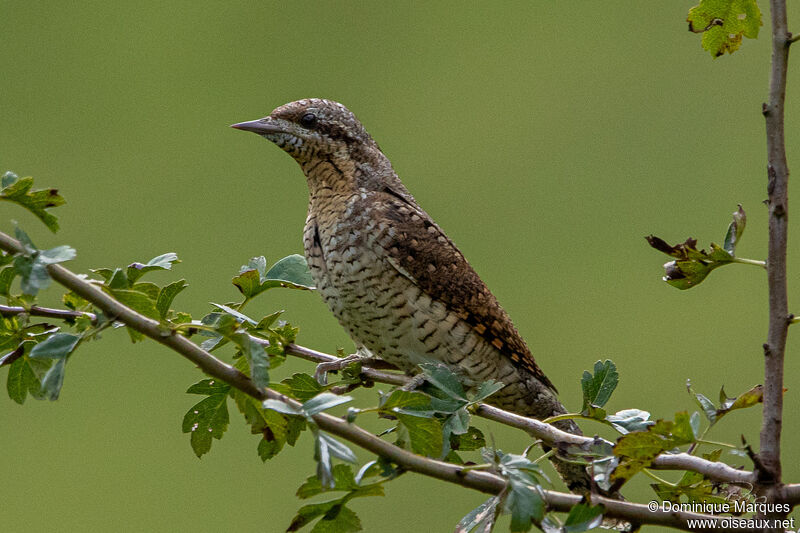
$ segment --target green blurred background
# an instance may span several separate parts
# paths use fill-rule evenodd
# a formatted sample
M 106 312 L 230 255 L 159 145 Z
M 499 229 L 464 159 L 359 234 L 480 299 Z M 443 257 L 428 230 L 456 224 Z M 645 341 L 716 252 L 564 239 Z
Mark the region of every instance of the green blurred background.
M 720 242 L 737 202 L 748 211 L 748 225 L 740 255 L 763 259 L 766 247 L 764 127 L 759 109 L 768 89 L 769 28 L 734 55 L 712 61 L 684 21 L 693 2 L 626 2 L 431 3 L 333 2 L 0 2 L 0 166 L 59 189 L 69 202 L 57 211 L 63 229 L 55 236 L 20 209 L 4 204 L 0 227 L 7 232 L 16 218 L 41 248 L 67 243 L 79 250 L 72 270 L 120 266 L 174 250 L 184 262 L 159 280 L 186 278 L 190 284 L 175 305 L 200 317 L 213 301 L 233 301 L 238 295 L 229 280 L 250 257 L 263 254 L 271 261 L 300 250 L 307 196 L 303 175 L 291 159 L 264 140 L 229 129 L 230 123 L 259 118 L 285 102 L 313 95 L 339 100 L 355 112 L 378 141 L 417 200 L 453 238 L 508 311 L 568 407 L 580 407 L 579 375 L 599 358 L 612 358 L 622 377 L 609 409 L 643 408 L 662 418 L 695 407 L 685 388 L 685 379 L 715 400 L 721 384 L 732 395 L 761 382 L 767 306 L 764 272 L 747 266 L 723 268 L 697 289 L 682 293 L 659 281 L 666 257 L 649 248 L 642 237 L 652 232 L 672 242 L 690 237 Z M 234 412 L 228 434 L 198 461 L 181 431 L 182 415 L 199 398 L 183 392 L 202 375 L 181 357 L 149 342 L 133 346 L 121 330 L 83 347 L 70 362 L 61 399 L 54 403 L 29 400 L 22 406 L 0 397 L 0 477 L 3 481 L 1 531 L 283 531 L 301 503 L 293 491 L 314 470 L 308 438 L 264 465 L 254 452 L 257 442 Z M 410 474 L 388 486 L 388 496 L 354 502 L 367 531 L 447 531 L 485 496 Z M 353 347 L 316 294 L 273 290 L 247 308 L 258 317 L 280 308 L 301 328 L 298 343 L 326 351 Z M 799 481 L 797 397 L 798 337 L 792 334 L 788 347 L 784 469 L 787 480 Z M 737 442 L 740 434 L 757 444 L 760 412 L 755 408 L 726 418 L 709 438 Z M 797 127 L 800 71 L 793 62 L 789 82 L 788 147 L 790 166 L 800 167 Z M 504 450 L 519 453 L 528 443 L 524 434 L 482 424 Z M 645 479 L 627 488 L 629 498 L 646 501 L 653 497 Z M 275 372 L 278 378 L 311 366 L 293 361 Z M 790 247 L 791 274 L 800 261 L 797 244 Z M 790 3 L 790 22 L 800 22 L 800 6 Z M 789 288 L 796 295 L 800 288 L 793 274 Z

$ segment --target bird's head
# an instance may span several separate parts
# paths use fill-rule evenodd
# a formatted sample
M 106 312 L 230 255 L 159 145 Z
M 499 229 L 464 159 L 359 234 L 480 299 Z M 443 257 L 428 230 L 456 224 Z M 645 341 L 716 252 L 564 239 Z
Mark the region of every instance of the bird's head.
M 276 144 L 303 165 L 318 159 L 342 158 L 352 156 L 354 151 L 377 146 L 356 117 L 343 105 L 326 99 L 304 99 L 285 104 L 275 109 L 267 116 L 261 119 L 232 125 L 233 128 L 256 133 Z

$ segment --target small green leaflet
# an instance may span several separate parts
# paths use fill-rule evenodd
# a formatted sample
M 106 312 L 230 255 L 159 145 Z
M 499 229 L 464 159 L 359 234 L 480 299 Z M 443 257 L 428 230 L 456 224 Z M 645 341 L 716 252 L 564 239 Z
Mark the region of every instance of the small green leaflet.
M 76 252 L 73 248 L 65 245 L 46 250 L 38 250 L 24 231 L 17 227 L 14 234 L 26 250 L 25 255 L 16 256 L 13 263 L 17 274 L 22 278 L 21 285 L 24 294 L 31 295 L 36 295 L 38 291 L 49 286 L 51 280 L 47 271 L 47 266 L 74 259 Z
M 0 200 L 7 200 L 18 204 L 32 213 L 41 220 L 54 234 L 59 228 L 57 218 L 47 211 L 51 208 L 65 204 L 64 198 L 59 195 L 57 189 L 49 189 L 31 190 L 33 183 L 33 177 L 20 178 L 9 170 L 2 176 L 0 195 Z
M 583 409 L 585 410 L 592 406 L 597 407 L 602 407 L 607 403 L 618 384 L 619 380 L 619 375 L 617 371 L 616 366 L 610 359 L 603 362 L 597 361 L 594 365 L 594 374 L 584 370 L 581 380 L 581 385 L 583 393 Z
M 232 282 L 246 298 L 250 299 L 267 290 L 276 287 L 285 287 L 306 290 L 314 290 L 315 286 L 304 257 L 298 254 L 294 254 L 281 259 L 266 272 L 266 261 L 263 256 L 251 259 L 248 264 L 242 267 L 239 274 L 233 278 Z
M 754 39 L 758 37 L 759 30 L 762 23 L 760 10 L 755 0 L 701 0 L 698 5 L 690 9 L 687 20 L 689 24 L 689 31 L 696 33 L 702 33 L 702 47 L 716 58 L 727 52 L 731 54 L 741 46 L 743 37 Z
M 170 252 L 155 257 L 144 264 L 137 262 L 130 264 L 127 268 L 127 277 L 131 284 L 135 283 L 140 277 L 149 272 L 159 270 L 171 270 L 172 265 L 180 262 L 176 253 Z
M 190 442 L 195 454 L 199 458 L 210 450 L 213 438 L 220 439 L 226 430 L 229 422 L 229 416 L 227 406 L 227 399 L 230 386 L 217 380 L 205 379 L 193 385 L 188 389 L 186 393 L 206 395 L 208 396 L 191 407 L 184 417 L 182 427 L 183 433 L 191 433 Z

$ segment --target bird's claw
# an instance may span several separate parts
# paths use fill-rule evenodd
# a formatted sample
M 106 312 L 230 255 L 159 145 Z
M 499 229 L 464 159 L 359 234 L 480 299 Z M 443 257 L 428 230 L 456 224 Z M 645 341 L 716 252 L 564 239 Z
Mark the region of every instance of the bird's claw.
M 366 358 L 356 353 L 333 361 L 319 363 L 316 367 L 314 374 L 315 380 L 321 385 L 327 385 L 327 374 L 330 372 L 336 372 L 341 370 L 354 362 L 366 360 Z

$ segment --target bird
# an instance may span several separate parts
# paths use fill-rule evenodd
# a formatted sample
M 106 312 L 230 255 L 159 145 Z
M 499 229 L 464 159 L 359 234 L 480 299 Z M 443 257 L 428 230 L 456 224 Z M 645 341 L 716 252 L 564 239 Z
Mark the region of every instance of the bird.
M 451 239 L 421 207 L 401 181 L 384 153 L 350 109 L 332 100 L 308 98 L 281 105 L 264 118 L 233 124 L 233 128 L 256 133 L 277 145 L 300 165 L 309 188 L 309 204 L 303 235 L 304 252 L 312 278 L 327 305 L 354 342 L 359 352 L 379 357 L 411 375 L 418 374 L 420 363 L 434 361 L 445 364 L 458 374 L 468 387 L 493 379 L 505 385 L 485 402 L 521 415 L 542 419 L 566 413 L 555 387 L 535 361 L 531 351 L 500 304 Z M 550 459 L 571 492 L 587 494 L 593 486 L 584 466 L 560 460 L 555 454 Z M 553 425 L 574 434 L 583 434 L 572 419 L 562 420 Z

